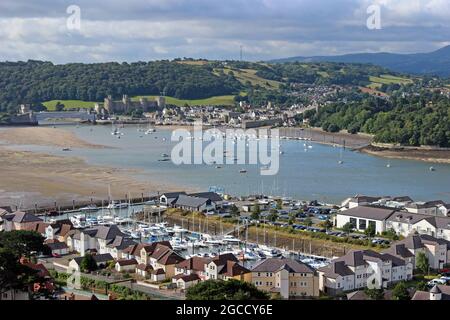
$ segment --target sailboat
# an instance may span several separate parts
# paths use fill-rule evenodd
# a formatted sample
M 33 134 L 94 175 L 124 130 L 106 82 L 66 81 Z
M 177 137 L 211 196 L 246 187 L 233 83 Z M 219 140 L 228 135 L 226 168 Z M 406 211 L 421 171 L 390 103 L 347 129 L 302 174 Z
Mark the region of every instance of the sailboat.
M 343 150 L 341 147 L 340 152 L 340 158 L 338 162 L 338 164 L 343 164 L 344 162 L 342 158 L 343 158 Z
M 388 168 L 392 167 L 391 166 L 391 165 L 390 161 L 389 161 L 386 166 Z

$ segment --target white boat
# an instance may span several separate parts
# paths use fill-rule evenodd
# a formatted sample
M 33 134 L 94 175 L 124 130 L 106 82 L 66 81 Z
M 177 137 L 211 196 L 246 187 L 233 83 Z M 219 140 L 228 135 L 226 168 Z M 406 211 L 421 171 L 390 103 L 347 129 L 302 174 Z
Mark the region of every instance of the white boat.
M 128 219 L 120 217 L 115 217 L 114 219 L 114 223 L 117 224 L 124 224 L 128 222 Z
M 175 225 L 172 230 L 174 234 L 175 233 L 180 233 L 178 234 L 187 233 L 188 231 L 188 230 L 181 227 L 177 225 Z
M 210 239 L 208 240 L 204 240 L 204 244 L 211 246 L 218 246 L 226 244 L 224 242 L 224 241 L 216 239 Z
M 223 238 L 223 242 L 225 242 L 227 244 L 238 244 L 242 241 L 241 240 L 234 237 L 230 235 L 225 235 Z
M 273 248 L 263 245 L 260 246 L 261 251 L 265 257 L 270 258 L 276 258 L 281 256 L 281 252 L 278 250 L 274 248 Z
M 150 128 L 144 132 L 146 133 L 144 134 L 148 135 L 156 132 L 156 129 L 152 128 Z
M 107 209 L 117 209 L 126 208 L 130 205 L 129 204 L 124 202 L 125 203 L 121 203 L 112 201 L 107 207 Z
M 258 255 L 251 250 L 247 249 L 248 250 L 243 250 L 239 253 L 238 258 L 239 256 L 239 260 L 258 260 L 260 259 L 259 255 Z
M 103 215 L 98 218 L 98 224 L 103 225 L 109 224 L 113 224 L 116 217 L 108 215 Z
M 90 212 L 94 211 L 98 211 L 99 210 L 97 206 L 94 204 L 92 204 L 85 207 L 81 208 L 80 207 L 80 211 Z
M 69 218 L 75 228 L 84 228 L 88 225 L 86 223 L 86 219 L 85 215 L 75 215 Z

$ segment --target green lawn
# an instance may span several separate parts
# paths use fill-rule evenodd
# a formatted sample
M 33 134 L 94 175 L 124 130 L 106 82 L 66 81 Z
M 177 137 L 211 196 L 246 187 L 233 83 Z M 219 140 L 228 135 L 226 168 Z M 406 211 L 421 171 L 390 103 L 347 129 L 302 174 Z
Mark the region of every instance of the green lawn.
M 204 99 L 196 99 L 192 100 L 186 99 L 179 99 L 171 97 L 166 97 L 166 103 L 171 104 L 178 106 L 182 106 L 186 104 L 191 106 L 200 105 L 225 105 L 230 106 L 234 105 L 234 95 L 227 95 L 223 96 L 216 96 Z M 142 97 L 144 97 L 150 100 L 154 100 L 158 96 L 137 96 L 130 99 L 137 100 Z
M 73 100 L 50 100 L 52 101 L 47 101 L 42 104 L 50 111 L 54 111 L 55 109 L 56 104 L 58 101 L 65 105 L 65 109 L 80 108 L 86 109 L 93 108 L 96 102 L 89 101 Z

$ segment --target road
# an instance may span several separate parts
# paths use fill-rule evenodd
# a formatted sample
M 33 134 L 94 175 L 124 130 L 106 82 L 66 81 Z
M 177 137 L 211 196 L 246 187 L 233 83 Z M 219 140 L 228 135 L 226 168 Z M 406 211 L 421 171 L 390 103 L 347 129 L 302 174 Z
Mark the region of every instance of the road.
M 123 286 L 131 289 L 135 291 L 149 295 L 152 299 L 169 300 L 184 300 L 185 296 L 183 292 L 172 290 L 159 289 L 154 289 L 149 287 L 140 285 L 133 282 L 131 280 L 127 281 L 123 279 L 119 280 L 113 277 L 109 277 L 101 275 L 97 273 L 91 274 L 81 273 L 82 276 L 93 280 L 104 281 L 110 284 L 119 283 Z M 66 265 L 68 259 L 67 256 L 63 258 L 48 258 L 40 259 L 39 262 L 43 263 L 48 270 L 53 269 L 59 272 L 66 272 L 66 269 L 54 265 L 53 262 L 54 262 Z

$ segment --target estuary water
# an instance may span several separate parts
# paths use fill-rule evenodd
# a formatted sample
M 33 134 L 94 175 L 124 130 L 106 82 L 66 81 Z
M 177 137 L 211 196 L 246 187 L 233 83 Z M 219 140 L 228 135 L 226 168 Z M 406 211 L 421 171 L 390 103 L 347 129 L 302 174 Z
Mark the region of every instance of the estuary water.
M 441 199 L 450 203 L 450 164 L 432 164 L 420 161 L 388 159 L 373 156 L 337 147 L 296 140 L 281 140 L 280 169 L 276 176 L 262 176 L 260 173 L 261 165 L 219 165 L 213 164 L 191 165 L 176 165 L 169 161 L 162 161 L 164 153 L 170 155 L 173 147 L 176 143 L 171 141 L 172 130 L 157 127 L 157 132 L 147 135 L 130 125 L 120 129 L 123 134 L 120 138 L 111 134 L 111 126 L 98 126 L 62 126 L 58 128 L 73 131 L 80 138 L 93 143 L 115 147 L 106 149 L 82 149 L 72 148 L 72 152 L 64 152 L 59 148 L 36 146 L 21 146 L 20 149 L 41 151 L 66 156 L 75 156 L 84 158 L 89 164 L 141 169 L 145 172 L 136 178 L 152 181 L 163 181 L 180 186 L 180 191 L 187 187 L 208 191 L 213 185 L 228 194 L 237 195 L 244 195 L 261 193 L 310 200 L 314 199 L 330 203 L 339 203 L 346 198 L 357 194 L 374 195 L 390 195 L 394 196 L 407 195 L 418 201 L 423 201 Z M 437 171 L 430 171 L 432 165 Z

